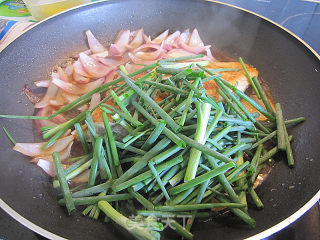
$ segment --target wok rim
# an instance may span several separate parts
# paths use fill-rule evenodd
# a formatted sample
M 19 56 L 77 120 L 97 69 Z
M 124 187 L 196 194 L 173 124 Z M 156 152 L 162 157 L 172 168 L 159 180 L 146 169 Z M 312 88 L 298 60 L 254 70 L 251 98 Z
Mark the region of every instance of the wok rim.
M 260 239 L 265 238 L 285 228 L 294 222 L 309 210 L 313 206 L 319 201 L 320 197 L 320 188 L 317 193 L 306 203 L 303 206 L 288 217 L 269 228 L 263 231 L 245 239 L 248 240 Z M 66 238 L 62 237 L 44 229 L 25 218 L 8 205 L 7 203 L 0 198 L 0 207 L 10 216 L 25 227 L 42 236 L 49 239 L 60 240 L 66 240 Z M 288 29 L 284 27 L 278 23 L 264 16 L 254 12 L 231 4 L 213 0 L 205 0 L 203 1 L 216 3 L 222 5 L 240 10 L 248 13 L 264 20 L 274 25 L 287 33 L 295 38 L 305 46 L 320 61 L 320 55 L 306 42 L 298 36 Z M 69 9 L 53 15 L 45 19 L 40 21 L 18 35 L 15 39 L 4 48 L 0 52 L 0 53 L 6 48 L 13 42 L 24 34 L 30 30 L 47 21 L 58 16 L 71 11 L 88 6 L 89 5 L 98 4 L 102 2 L 109 2 L 109 0 L 102 0 L 93 2 L 74 7 Z
M 311 207 L 315 205 L 320 198 L 320 189 L 307 203 L 294 213 L 290 216 L 270 228 L 263 231 L 257 234 L 247 238 L 244 240 L 249 240 L 262 239 L 268 237 L 277 232 L 285 228 L 294 222 L 308 211 Z M 13 209 L 6 203 L 0 198 L 0 207 L 9 215 L 18 222 L 29 229 L 38 234 L 49 239 L 60 240 L 65 240 L 67 239 L 57 235 L 42 228 L 30 221 L 25 218 Z

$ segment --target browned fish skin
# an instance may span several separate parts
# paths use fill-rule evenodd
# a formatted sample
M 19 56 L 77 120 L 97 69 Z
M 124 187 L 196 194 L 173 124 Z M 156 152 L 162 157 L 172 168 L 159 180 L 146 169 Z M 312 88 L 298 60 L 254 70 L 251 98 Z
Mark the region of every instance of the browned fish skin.
M 237 83 L 237 88 L 242 91 L 245 91 L 249 86 L 249 82 L 239 62 L 219 62 L 211 62 L 206 68 L 213 69 L 219 69 L 223 68 L 228 69 L 232 68 L 235 69 L 239 69 L 239 71 L 231 71 L 221 72 L 222 78 L 228 81 L 234 85 Z M 216 100 L 221 99 L 217 91 L 217 86 L 214 80 L 211 80 L 204 83 L 204 87 L 206 90 L 207 94 L 211 95 Z M 93 112 L 92 117 L 95 122 L 102 122 L 101 110 L 98 108 Z M 258 70 L 253 67 L 247 64 L 245 64 L 251 77 L 258 76 Z M 168 93 L 163 93 L 155 96 L 155 101 L 159 102 L 160 101 L 168 96 Z M 143 73 L 135 77 L 136 78 L 142 77 L 146 73 Z M 112 104 L 112 100 L 108 100 L 108 104 Z
M 211 62 L 206 68 L 213 69 L 230 68 L 239 69 L 239 71 L 231 71 L 221 72 L 222 78 L 234 85 L 237 83 L 237 88 L 242 91 L 244 91 L 248 88 L 250 83 L 249 82 L 239 62 Z M 217 92 L 217 86 L 214 80 L 211 80 L 204 83 L 204 87 L 205 87 L 207 93 L 212 96 L 216 100 L 220 98 Z M 246 65 L 246 66 L 251 77 L 257 77 L 258 75 L 258 70 L 253 67 L 247 64 Z

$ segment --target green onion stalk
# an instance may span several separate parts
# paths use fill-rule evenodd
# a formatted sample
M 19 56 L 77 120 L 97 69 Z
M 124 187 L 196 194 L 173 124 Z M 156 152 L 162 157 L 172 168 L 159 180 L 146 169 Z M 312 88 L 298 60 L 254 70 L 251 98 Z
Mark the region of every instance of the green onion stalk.
M 197 114 L 197 127 L 195 135 L 195 141 L 201 144 L 205 144 L 206 140 L 206 132 L 209 118 L 211 109 L 211 104 L 207 103 L 196 102 Z M 187 168 L 184 179 L 185 182 L 195 178 L 200 159 L 202 152 L 195 148 L 192 148 L 191 150 Z
M 134 236 L 136 239 L 141 240 L 160 240 L 160 233 L 157 231 L 162 231 L 163 227 L 162 223 L 156 222 L 154 218 L 152 217 L 148 217 L 144 219 L 137 219 L 140 221 L 135 221 L 128 218 L 124 216 L 115 209 L 106 201 L 99 201 L 98 203 L 98 207 L 112 220 L 121 226 Z

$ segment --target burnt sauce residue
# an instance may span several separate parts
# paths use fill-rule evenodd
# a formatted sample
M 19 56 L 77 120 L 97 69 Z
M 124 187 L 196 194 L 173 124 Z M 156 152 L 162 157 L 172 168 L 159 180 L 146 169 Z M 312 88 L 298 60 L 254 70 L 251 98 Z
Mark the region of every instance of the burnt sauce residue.
M 254 189 L 261 185 L 263 182 L 268 176 L 275 164 L 275 161 L 273 159 L 269 159 L 263 166 L 262 170 L 260 172 L 257 177 L 253 187 L 254 187 Z

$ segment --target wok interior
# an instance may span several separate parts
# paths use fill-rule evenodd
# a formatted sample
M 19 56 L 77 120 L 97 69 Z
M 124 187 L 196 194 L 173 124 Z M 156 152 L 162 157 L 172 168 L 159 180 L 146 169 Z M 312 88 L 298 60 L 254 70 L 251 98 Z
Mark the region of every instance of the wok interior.
M 246 62 L 255 66 L 259 71 L 260 76 L 270 89 L 275 101 L 283 105 L 284 116 L 288 119 L 300 116 L 306 117 L 307 121 L 291 130 L 295 138 L 293 148 L 296 161 L 295 169 L 290 170 L 280 156 L 274 169 L 257 191 L 265 206 L 265 210 L 259 211 L 252 209 L 248 212 L 257 222 L 256 228 L 252 229 L 229 217 L 224 217 L 196 224 L 194 228 L 195 238 L 212 236 L 229 239 L 249 237 L 274 225 L 292 214 L 306 203 L 319 190 L 318 171 L 320 164 L 316 159 L 319 153 L 319 109 L 320 97 L 318 93 L 319 85 L 319 73 L 315 69 L 320 70 L 319 60 L 299 41 L 274 25 L 248 13 L 222 5 L 203 1 L 163 0 L 137 1 L 113 1 L 97 3 L 65 13 L 57 17 L 48 20 L 24 34 L 0 54 L 0 67 L 1 114 L 33 114 L 33 107 L 20 93 L 25 82 L 32 87 L 32 82 L 48 78 L 50 71 L 67 57 L 86 48 L 84 31 L 90 29 L 102 43 L 106 44 L 111 42 L 118 31 L 127 28 L 133 30 L 143 27 L 146 33 L 155 36 L 167 28 L 172 31 L 197 28 L 204 43 L 211 44 L 214 51 L 218 51 L 235 58 L 241 56 Z M 109 239 L 130 238 L 121 229 L 112 224 L 105 224 L 101 221 L 94 221 L 81 216 L 79 212 L 69 218 L 64 210 L 57 205 L 56 194 L 52 188 L 50 179 L 36 166 L 28 163 L 28 159 L 11 150 L 11 146 L 5 135 L 1 133 L 0 182 L 0 197 L 19 213 L 36 224 L 54 233 L 70 239 L 94 239 L 106 235 Z M 38 139 L 31 121 L 0 119 L 1 125 L 5 125 L 18 142 L 31 142 Z M 177 236 L 167 233 L 169 239 Z

